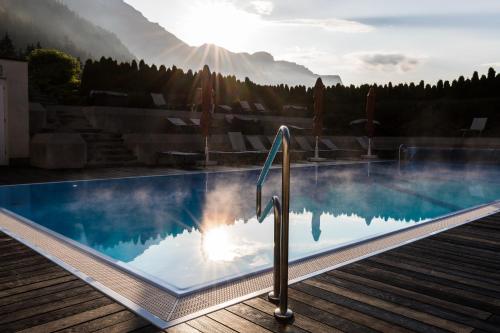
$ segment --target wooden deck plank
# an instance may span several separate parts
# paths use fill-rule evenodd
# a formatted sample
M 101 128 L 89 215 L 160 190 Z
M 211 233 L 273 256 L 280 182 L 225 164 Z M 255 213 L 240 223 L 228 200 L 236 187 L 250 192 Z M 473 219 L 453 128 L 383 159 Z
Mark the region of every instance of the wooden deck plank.
M 500 292 L 500 287 L 495 284 L 481 281 L 476 279 L 473 277 L 465 277 L 458 275 L 454 271 L 450 272 L 445 272 L 438 270 L 434 268 L 428 268 L 423 266 L 419 264 L 415 264 L 408 262 L 396 261 L 381 257 L 375 257 L 368 259 L 371 261 L 413 272 L 423 274 L 441 279 L 447 280 L 453 282 L 459 283 L 491 291 Z
M 201 317 L 197 318 L 186 323 L 190 326 L 203 333 L 209 333 L 213 332 L 224 333 L 235 333 L 236 331 L 206 316 Z
M 461 261 L 460 264 L 454 263 L 433 257 L 428 257 L 419 252 L 418 256 L 412 255 L 398 251 L 393 252 L 384 253 L 376 257 L 389 259 L 412 264 L 420 267 L 439 271 L 440 272 L 448 272 L 457 275 L 471 278 L 490 283 L 494 285 L 500 285 L 500 274 L 485 271 L 480 269 L 480 266 L 469 265 Z
M 55 302 L 59 303 L 69 298 L 88 293 L 92 292 L 94 289 L 87 285 L 82 286 L 70 289 L 65 289 L 61 291 L 43 296 L 44 297 L 29 298 L 17 303 L 13 303 L 4 306 L 0 306 L 0 316 L 6 314 L 22 311 L 22 310 Z
M 271 331 L 250 321 L 240 317 L 226 310 L 220 310 L 213 313 L 208 314 L 207 316 L 212 319 L 226 326 L 230 327 L 234 330 L 241 333 L 245 332 L 266 333 L 272 332 Z M 167 332 L 172 333 L 170 329 Z
M 0 299 L 0 306 L 5 306 L 7 305 L 41 297 L 45 297 L 54 293 L 62 291 L 70 290 L 77 287 L 81 287 L 86 285 L 82 280 L 74 279 L 69 281 L 49 286 L 36 289 L 21 293 L 19 293 L 9 296 Z
M 127 310 L 123 310 L 109 315 L 105 315 L 99 318 L 92 320 L 83 322 L 83 323 L 66 328 L 57 332 L 61 333 L 92 332 L 100 329 L 104 329 L 114 325 L 122 323 L 132 319 L 137 316 L 131 312 Z
M 375 289 L 392 293 L 393 294 L 408 298 L 412 302 L 416 301 L 447 309 L 451 309 L 461 315 L 469 315 L 478 319 L 485 320 L 491 316 L 490 312 L 483 311 L 463 304 L 449 302 L 440 298 L 430 296 L 394 286 L 390 284 L 383 283 L 375 280 L 337 270 L 328 272 L 328 274 L 340 279 L 352 281 L 356 284 L 356 290 L 363 286 L 368 286 Z
M 396 267 L 395 265 L 383 264 L 374 261 L 372 257 L 361 264 L 371 267 L 377 268 L 382 270 L 400 275 L 404 275 L 421 281 L 427 283 L 431 283 L 434 285 L 452 285 L 456 289 L 471 294 L 469 295 L 475 294 L 475 298 L 499 307 L 500 303 L 500 293 L 492 290 L 487 290 L 483 288 L 471 285 L 470 280 L 468 284 L 450 280 L 444 278 L 417 272 L 413 270 Z M 458 278 L 454 279 L 458 281 Z
M 307 280 L 305 283 L 354 300 L 368 304 L 373 306 L 399 315 L 408 317 L 424 323 L 457 333 L 464 333 L 471 332 L 474 328 L 459 324 L 458 324 L 442 318 L 399 304 L 376 297 L 355 291 L 351 289 L 341 287 L 318 278 Z
M 273 316 L 256 309 L 241 303 L 231 306 L 226 309 L 234 314 L 235 314 L 267 329 L 273 332 L 278 333 L 285 331 L 291 333 L 301 333 L 308 332 L 296 326 L 283 324 L 275 320 Z
M 469 305 L 488 312 L 495 312 L 499 310 L 497 304 L 491 304 L 491 302 L 498 303 L 499 300 L 475 293 L 444 284 L 440 284 L 428 281 L 422 281 L 413 277 L 388 271 L 361 263 L 356 263 L 349 266 L 341 268 L 342 271 L 360 275 L 386 283 L 392 284 L 402 288 L 408 289 L 431 296 L 436 296 L 452 302 Z
M 317 287 L 306 283 L 298 283 L 296 288 L 315 297 L 321 298 L 329 302 L 338 304 L 376 318 L 394 325 L 400 326 L 412 331 L 425 333 L 423 332 L 441 333 L 445 331 L 438 328 L 407 317 L 396 314 L 390 311 L 385 310 L 369 304 L 355 300 L 349 298 Z
M 411 331 L 396 325 L 395 325 L 346 307 L 340 306 L 339 305 L 317 297 L 312 296 L 308 294 L 292 288 L 290 290 L 290 304 L 294 311 L 297 311 L 307 317 L 312 318 L 318 321 L 329 325 L 343 331 L 350 332 L 371 332 L 375 331 L 386 332 L 388 331 L 400 333 L 406 333 Z
M 303 329 L 310 332 L 321 333 L 336 333 L 343 332 L 331 326 L 324 324 L 309 317 L 304 316 L 295 310 L 294 316 L 294 320 L 293 325 Z M 244 303 L 270 315 L 273 315 L 277 305 L 275 305 L 262 298 L 255 298 L 244 302 Z
M 65 328 L 73 326 L 77 324 L 86 322 L 123 310 L 123 306 L 116 303 L 112 303 L 107 305 L 100 307 L 96 309 L 89 310 L 75 315 L 69 316 L 56 320 L 51 321 L 44 324 L 28 328 L 19 332 L 23 333 L 46 332 L 52 332 L 59 331 Z
M 65 298 L 56 302 L 47 303 L 30 307 L 26 307 L 0 316 L 0 325 L 7 324 L 7 323 L 16 321 L 57 310 L 65 308 L 73 305 L 82 303 L 98 299 L 103 297 L 102 294 L 96 291 L 91 291 L 83 294 L 77 295 L 70 297 Z
M 125 321 L 106 327 L 102 327 L 94 332 L 98 333 L 115 333 L 132 332 L 136 331 L 145 327 L 149 327 L 152 325 L 142 318 L 135 316 L 132 319 Z

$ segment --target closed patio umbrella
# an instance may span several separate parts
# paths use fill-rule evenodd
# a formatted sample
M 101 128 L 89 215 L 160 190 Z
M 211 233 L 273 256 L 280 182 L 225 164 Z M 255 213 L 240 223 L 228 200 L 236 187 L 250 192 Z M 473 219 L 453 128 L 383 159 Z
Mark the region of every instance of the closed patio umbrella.
M 209 160 L 208 137 L 210 133 L 210 128 L 212 120 L 213 98 L 213 87 L 212 76 L 209 68 L 206 64 L 202 70 L 201 77 L 201 100 L 202 112 L 200 120 L 200 125 L 201 133 L 205 140 L 205 163 L 208 164 Z
M 373 87 L 371 87 L 367 95 L 366 110 L 367 121 L 366 122 L 366 128 L 368 139 L 368 151 L 367 156 L 372 156 L 371 152 L 372 140 L 372 139 L 374 135 L 374 122 L 375 102 L 375 98 L 376 96 L 375 91 Z
M 318 145 L 319 137 L 322 135 L 323 127 L 324 99 L 325 87 L 321 79 L 322 78 L 318 78 L 314 87 L 313 97 L 314 99 L 314 107 L 313 130 L 313 134 L 315 137 L 315 159 L 319 161 L 319 154 Z

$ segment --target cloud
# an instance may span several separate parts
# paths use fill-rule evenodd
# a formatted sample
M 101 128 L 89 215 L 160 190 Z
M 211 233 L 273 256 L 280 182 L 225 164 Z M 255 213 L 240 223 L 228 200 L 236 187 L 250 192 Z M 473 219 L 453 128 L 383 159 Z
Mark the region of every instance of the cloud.
M 355 21 L 340 19 L 330 18 L 332 19 L 304 19 L 299 18 L 295 19 L 290 19 L 275 21 L 276 23 L 288 25 L 315 27 L 322 28 L 328 31 L 340 32 L 353 33 L 364 33 L 373 31 L 375 27 Z
M 484 63 L 479 66 L 486 67 L 491 67 L 495 68 L 500 67 L 500 62 L 494 62 L 490 63 Z
M 229 3 L 233 5 L 234 7 L 249 13 L 251 14 L 255 14 L 259 16 L 268 16 L 272 14 L 275 7 L 274 2 L 269 0 L 254 0 L 250 1 L 246 0 L 223 0 L 223 2 Z
M 351 17 L 352 20 L 377 27 L 396 27 L 419 28 L 440 28 L 469 29 L 500 28 L 499 12 L 480 13 L 474 12 L 468 12 L 470 13 L 438 14 L 402 15 L 390 16 L 384 15 L 378 16 L 356 17 Z
M 256 1 L 251 1 L 250 4 L 258 15 L 269 15 L 273 12 L 274 6 L 273 2 L 269 1 L 261 0 L 254 0 Z
M 353 53 L 346 55 L 347 60 L 353 65 L 359 69 L 389 72 L 399 71 L 400 72 L 409 72 L 415 70 L 417 66 L 421 64 L 423 57 L 415 57 L 406 55 L 402 53 L 390 53 L 378 52 L 374 53 L 362 52 L 357 53 Z

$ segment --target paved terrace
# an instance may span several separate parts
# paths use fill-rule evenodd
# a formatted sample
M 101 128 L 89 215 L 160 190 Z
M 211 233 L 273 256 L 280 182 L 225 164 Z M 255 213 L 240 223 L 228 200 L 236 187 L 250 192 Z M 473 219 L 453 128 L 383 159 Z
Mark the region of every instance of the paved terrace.
M 500 332 L 500 223 L 500 214 L 497 214 L 343 267 L 290 286 L 290 305 L 296 315 L 293 325 L 282 325 L 276 322 L 272 315 L 274 307 L 261 296 L 170 328 L 168 332 L 436 332 Z M 157 328 L 45 258 L 4 234 L 0 233 L 0 332 L 160 332 Z M 60 180 L 61 174 L 37 174 L 26 168 L 26 173 L 17 172 L 0 181 L 14 183 L 46 180 Z M 104 171 L 86 171 L 88 178 L 143 175 L 144 169 L 109 169 Z M 82 172 L 63 175 L 65 179 L 82 179 Z M 159 175 L 173 171 L 155 169 Z

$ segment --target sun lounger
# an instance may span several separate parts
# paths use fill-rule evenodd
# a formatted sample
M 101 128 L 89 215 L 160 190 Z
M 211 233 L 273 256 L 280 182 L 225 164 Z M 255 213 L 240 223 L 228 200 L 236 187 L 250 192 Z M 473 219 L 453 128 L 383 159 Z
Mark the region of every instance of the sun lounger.
M 296 142 L 300 148 L 300 150 L 307 151 L 314 151 L 314 149 L 309 142 L 306 137 L 302 136 L 298 136 L 294 138 Z
M 247 135 L 246 138 L 254 150 L 259 151 L 268 151 L 268 149 L 266 148 L 261 140 L 260 136 L 256 135 Z
M 319 138 L 319 142 L 323 144 L 325 146 L 330 150 L 332 151 L 339 150 L 339 148 L 328 138 Z
M 313 152 L 308 152 L 304 150 L 298 150 L 291 148 L 290 152 L 292 161 L 293 160 L 305 160 L 308 156 L 306 155 L 311 155 L 312 153 Z M 274 142 L 275 138 L 275 136 L 269 136 L 267 137 L 271 145 L 271 147 Z M 282 148 L 280 146 L 279 152 L 282 152 Z
M 474 118 L 469 129 L 463 129 L 459 130 L 462 131 L 464 136 L 469 132 L 477 132 L 479 137 L 480 135 L 481 137 L 482 132 L 485 128 L 488 118 Z
M 172 125 L 180 127 L 188 127 L 191 125 L 188 125 L 185 121 L 180 118 L 168 117 L 167 119 Z
M 259 103 L 254 103 L 254 105 L 257 111 L 264 113 L 267 112 L 267 111 L 263 104 Z
M 356 140 L 363 150 L 367 150 L 368 148 L 368 138 L 366 137 L 356 137 Z M 375 146 L 372 140 L 372 149 L 375 149 Z
M 211 151 L 210 154 L 216 161 L 224 163 L 250 164 L 254 164 L 263 162 L 267 155 L 267 151 L 253 150 L 248 150 L 245 143 L 244 137 L 241 132 L 229 132 L 228 134 L 229 140 L 231 144 L 232 151 Z
M 239 103 L 242 110 L 247 112 L 251 112 L 252 110 L 249 103 L 246 101 L 240 101 Z
M 158 153 L 158 158 L 157 165 L 180 166 L 192 166 L 196 165 L 197 161 L 204 159 L 204 154 L 198 153 L 187 152 L 171 151 Z

